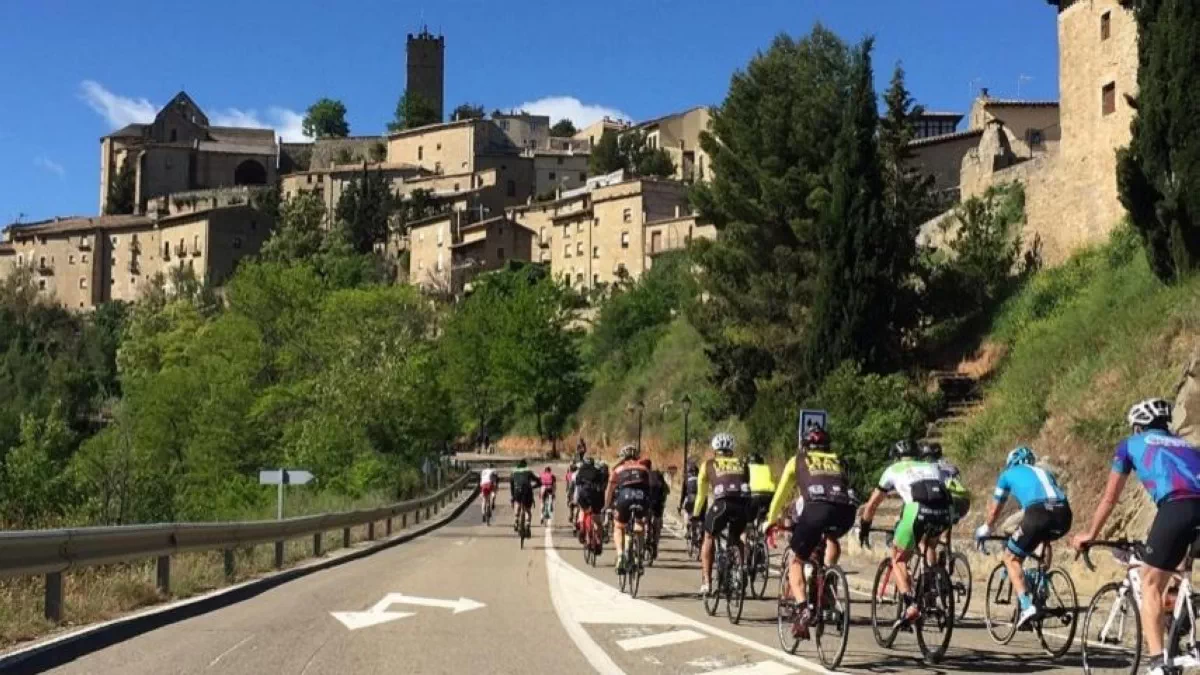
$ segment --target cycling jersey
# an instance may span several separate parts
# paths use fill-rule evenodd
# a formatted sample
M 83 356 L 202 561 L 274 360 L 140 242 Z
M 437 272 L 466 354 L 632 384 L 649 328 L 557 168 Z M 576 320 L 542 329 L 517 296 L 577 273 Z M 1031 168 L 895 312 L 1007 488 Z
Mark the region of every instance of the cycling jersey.
M 1183 439 L 1164 431 L 1152 430 L 1130 436 L 1118 445 L 1112 463 L 1112 470 L 1125 475 L 1134 471 L 1155 503 L 1160 504 L 1167 500 L 1200 498 L 1200 451 Z
M 1040 467 L 1022 464 L 1008 468 L 999 476 L 993 496 L 996 501 L 1002 504 L 1011 493 L 1023 510 L 1033 505 L 1048 502 L 1067 502 L 1066 496 L 1051 473 Z
M 715 502 L 725 499 L 738 499 L 750 496 L 748 467 L 742 459 L 733 457 L 717 457 L 707 461 L 701 468 L 697 489 L 699 494 L 692 512 L 695 517 L 701 517 L 704 513 L 706 504 L 709 500 L 709 489 L 711 483 L 711 500 Z
M 549 471 L 546 471 L 541 474 L 540 479 L 541 486 L 545 489 L 553 489 L 555 486 L 555 482 L 556 478 L 553 473 Z
M 480 486 L 489 485 L 497 483 L 497 473 L 495 469 L 489 468 L 485 468 L 480 473 Z
M 844 462 L 834 453 L 808 451 L 797 455 L 790 459 L 785 466 L 767 516 L 768 522 L 774 522 L 780 517 L 785 504 L 791 500 L 793 486 L 797 487 L 799 494 L 796 502 L 798 512 L 806 500 L 819 501 L 850 505 L 856 505 L 857 499 L 850 485 Z
M 529 469 L 518 468 L 513 470 L 510 479 L 511 488 L 514 493 L 528 491 L 531 495 L 535 486 L 540 485 L 540 478 Z
M 649 490 L 651 484 L 650 471 L 636 462 L 626 460 L 614 467 L 611 479 L 615 484 L 616 488 L 620 489 L 633 488 Z
M 685 497 L 690 498 L 694 498 L 698 493 L 698 482 L 699 480 L 698 475 L 690 475 L 685 478 L 683 489 Z
M 934 464 L 912 460 L 901 460 L 888 467 L 881 476 L 878 488 L 886 492 L 895 491 L 906 504 L 919 503 L 935 508 L 944 508 L 948 506 L 949 496 L 940 471 Z
M 772 494 L 775 492 L 776 485 L 769 465 L 765 464 L 753 464 L 749 465 L 750 482 L 750 491 L 755 494 L 761 494 L 765 493 Z

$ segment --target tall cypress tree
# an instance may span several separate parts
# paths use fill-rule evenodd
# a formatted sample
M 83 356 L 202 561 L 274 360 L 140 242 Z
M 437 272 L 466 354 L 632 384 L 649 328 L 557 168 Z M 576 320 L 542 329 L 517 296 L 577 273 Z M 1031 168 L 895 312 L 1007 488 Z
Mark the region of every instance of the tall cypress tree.
M 1200 5 L 1194 0 L 1142 0 L 1135 9 L 1139 35 L 1139 92 L 1131 146 L 1119 152 L 1117 176 L 1122 200 L 1145 244 L 1150 262 L 1157 276 L 1167 282 L 1178 281 L 1200 265 L 1200 141 L 1200 39 Z
M 344 226 L 350 243 L 357 252 L 365 254 L 373 251 L 376 244 L 386 242 L 389 231 L 390 219 L 395 209 L 396 200 L 389 182 L 381 171 L 369 171 L 365 165 L 359 177 L 348 186 L 340 197 L 336 210 L 336 217 Z

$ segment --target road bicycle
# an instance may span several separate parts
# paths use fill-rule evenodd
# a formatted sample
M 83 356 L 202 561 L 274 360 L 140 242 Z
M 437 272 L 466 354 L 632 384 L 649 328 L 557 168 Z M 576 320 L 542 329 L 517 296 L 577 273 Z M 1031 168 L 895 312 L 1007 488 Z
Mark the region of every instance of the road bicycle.
M 1124 579 L 1103 585 L 1094 595 L 1085 615 L 1082 628 L 1082 662 L 1085 673 L 1111 672 L 1136 674 L 1142 666 L 1143 640 L 1140 611 L 1142 603 L 1141 576 L 1144 542 L 1123 540 L 1090 541 L 1081 553 L 1088 570 L 1096 571 L 1089 554 L 1091 549 L 1099 547 L 1112 549 L 1114 558 L 1126 567 Z M 1197 597 L 1190 579 L 1195 552 L 1189 551 L 1182 568 L 1186 573 L 1173 573 L 1169 587 L 1174 591 L 1168 595 L 1163 609 L 1169 613 L 1169 625 L 1165 626 L 1164 659 L 1167 674 L 1180 674 L 1184 669 L 1200 666 L 1200 650 L 1197 645 L 1196 613 Z
M 703 540 L 703 524 L 701 519 L 691 517 L 689 511 L 685 532 L 685 538 L 687 542 L 687 551 L 689 560 L 699 561 Z
M 552 490 L 548 496 L 543 491 L 542 500 L 542 507 L 541 522 L 543 525 L 553 522 L 554 504 L 554 498 L 555 494 Z
M 649 518 L 649 528 L 646 539 L 646 551 L 645 560 L 647 565 L 652 567 L 658 556 L 662 524 L 661 518 L 655 515 Z
M 645 515 L 645 511 L 639 504 L 632 504 L 630 508 L 630 524 L 625 529 L 624 568 L 618 570 L 620 592 L 628 592 L 630 596 L 636 598 L 640 585 L 641 578 L 644 574 L 645 566 L 646 534 L 647 519 Z
M 952 550 L 950 543 L 939 538 L 935 546 L 935 560 L 937 565 L 947 570 L 955 596 L 955 605 L 958 621 L 964 619 L 968 611 L 973 592 L 973 575 L 967 556 L 960 552 Z M 891 585 L 891 568 L 885 574 L 880 589 L 885 597 Z M 887 546 L 891 546 L 890 535 Z M 878 530 L 888 532 L 889 530 Z
M 585 562 L 594 568 L 597 563 L 597 559 L 602 551 L 602 545 L 603 535 L 599 522 L 595 519 L 590 509 L 583 514 L 584 540 L 584 554 Z
M 1036 634 L 1045 651 L 1054 659 L 1063 657 L 1073 644 L 1078 622 L 1078 598 L 1074 584 L 1069 575 L 1062 568 L 1051 568 L 1047 562 L 1047 548 L 1042 546 L 1042 555 L 1031 555 L 1026 558 L 1025 580 L 1039 613 L 1022 627 L 1022 631 L 1031 631 Z M 1020 610 L 1020 605 L 1006 566 L 1001 561 L 993 569 L 989 576 L 985 594 L 985 623 L 992 640 L 1001 645 L 1009 645 L 1017 634 L 1016 623 Z M 1008 536 L 995 535 L 983 538 L 982 542 L 1007 542 Z
M 728 527 L 724 532 L 714 538 L 714 560 L 709 592 L 703 598 L 705 609 L 710 616 L 715 616 L 720 606 L 721 600 L 725 599 L 727 616 L 732 624 L 739 624 L 743 610 L 746 592 L 747 574 L 743 559 L 743 553 L 740 540 L 730 538 Z
M 757 518 L 752 524 L 747 533 L 747 561 L 748 589 L 753 598 L 766 599 L 770 571 L 770 552 L 765 538 L 761 532 L 761 521 Z
M 493 508 L 491 495 L 486 494 L 482 494 L 483 503 L 482 508 L 482 518 L 483 522 L 486 526 L 490 526 L 493 515 Z
M 823 665 L 830 669 L 837 669 L 847 650 L 851 603 L 847 578 L 843 569 L 836 565 L 826 567 L 824 563 L 827 536 L 823 536 L 817 548 L 805 563 L 806 595 L 815 610 L 810 614 L 807 628 Z M 791 595 L 789 579 L 791 562 L 794 555 L 789 546 L 783 556 L 779 567 L 780 586 L 777 609 L 777 630 L 782 650 L 795 655 L 801 640 L 795 634 L 794 628 L 800 608 Z
M 531 509 L 518 504 L 517 508 L 518 514 L 517 528 L 519 537 L 520 548 L 523 549 L 526 539 L 531 538 Z
M 886 592 L 886 579 L 892 575 L 893 560 L 890 551 L 879 563 L 872 586 L 871 603 L 871 615 L 873 632 L 877 645 L 891 649 L 900 631 L 913 630 L 921 653 L 926 662 L 936 664 L 945 656 L 952 635 L 956 617 L 954 606 L 955 595 L 949 575 L 943 566 L 928 564 L 925 556 L 915 552 L 909 557 L 907 565 L 918 614 L 914 621 L 904 620 L 905 605 L 893 583 L 890 597 Z M 886 533 L 890 542 L 893 535 L 893 529 L 871 528 L 870 533 Z M 892 605 L 894 609 L 888 609 L 886 605 Z

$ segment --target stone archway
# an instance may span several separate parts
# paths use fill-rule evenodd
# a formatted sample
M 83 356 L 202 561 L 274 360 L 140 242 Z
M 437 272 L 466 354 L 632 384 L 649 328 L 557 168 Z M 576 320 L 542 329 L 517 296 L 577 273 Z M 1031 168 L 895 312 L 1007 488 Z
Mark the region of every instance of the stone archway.
M 267 181 L 267 173 L 265 167 L 258 160 L 249 159 L 242 162 L 236 167 L 234 175 L 234 185 L 265 185 Z

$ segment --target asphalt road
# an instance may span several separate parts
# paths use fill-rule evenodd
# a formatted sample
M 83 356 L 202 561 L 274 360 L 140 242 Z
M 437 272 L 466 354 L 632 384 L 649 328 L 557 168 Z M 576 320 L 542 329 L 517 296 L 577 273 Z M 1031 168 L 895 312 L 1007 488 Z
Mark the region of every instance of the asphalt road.
M 607 549 L 596 568 L 585 567 L 581 548 L 571 535 L 561 493 L 554 528 L 534 527 L 534 537 L 522 551 L 512 527 L 506 488 L 499 495 L 496 521 L 489 527 L 481 525 L 478 501 L 442 529 L 397 547 L 284 584 L 248 600 L 152 631 L 80 658 L 50 672 L 69 674 L 276 673 L 307 675 L 358 673 L 663 673 L 765 675 L 822 671 L 810 643 L 802 643 L 796 657 L 778 650 L 773 600 L 748 600 L 741 625 L 732 626 L 722 613 L 708 618 L 698 598 L 698 564 L 687 560 L 683 542 L 666 532 L 659 562 L 645 574 L 637 601 L 617 592 L 612 552 Z M 956 628 L 947 661 L 933 668 L 920 664 L 913 635 L 901 635 L 894 650 L 880 650 L 871 636 L 867 598 L 858 595 L 844 670 L 880 673 L 998 672 L 1011 673 L 1079 673 L 1078 646 L 1062 662 L 1049 663 L 1032 637 L 1020 637 L 1007 647 L 996 647 L 976 620 Z M 768 595 L 777 593 L 777 580 L 771 580 Z

